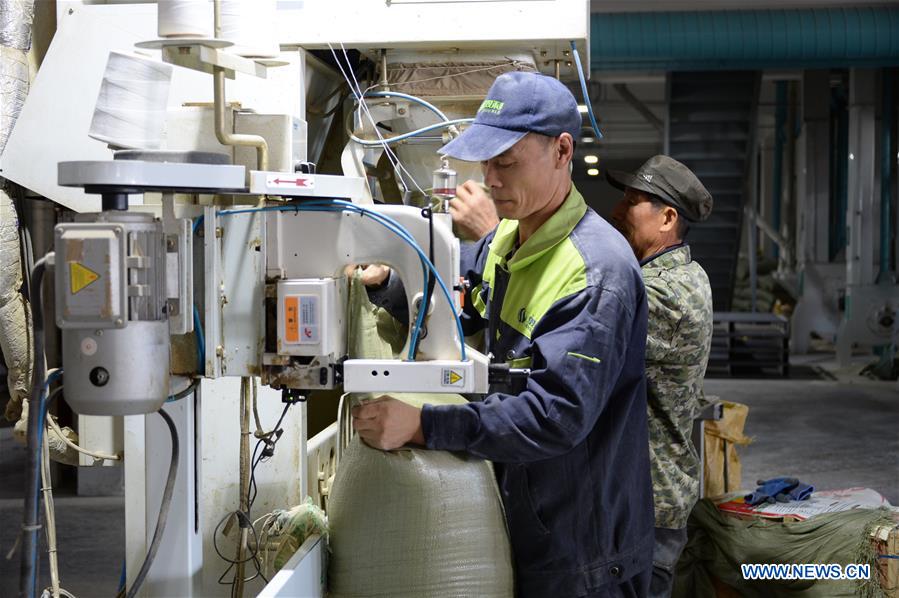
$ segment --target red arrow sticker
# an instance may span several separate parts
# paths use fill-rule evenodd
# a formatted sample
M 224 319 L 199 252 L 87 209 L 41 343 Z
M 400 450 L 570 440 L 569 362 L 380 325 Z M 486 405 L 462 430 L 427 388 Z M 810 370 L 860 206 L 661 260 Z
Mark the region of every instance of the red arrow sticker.
M 267 178 L 267 187 L 298 188 L 310 189 L 314 188 L 314 177 L 303 177 L 287 178 L 280 175 L 274 175 Z

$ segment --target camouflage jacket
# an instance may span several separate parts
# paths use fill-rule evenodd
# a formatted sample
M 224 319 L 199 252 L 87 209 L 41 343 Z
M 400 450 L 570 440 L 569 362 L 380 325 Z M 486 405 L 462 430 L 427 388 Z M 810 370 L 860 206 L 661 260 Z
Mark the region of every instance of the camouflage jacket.
M 681 528 L 686 525 L 689 514 L 699 495 L 699 459 L 691 440 L 693 419 L 697 414 L 703 391 L 703 380 L 709 356 L 712 332 L 712 301 L 710 285 L 706 273 L 698 263 L 692 261 L 689 246 L 681 245 L 649 258 L 641 263 L 649 308 L 646 353 L 646 369 L 651 468 L 653 484 L 656 528 Z

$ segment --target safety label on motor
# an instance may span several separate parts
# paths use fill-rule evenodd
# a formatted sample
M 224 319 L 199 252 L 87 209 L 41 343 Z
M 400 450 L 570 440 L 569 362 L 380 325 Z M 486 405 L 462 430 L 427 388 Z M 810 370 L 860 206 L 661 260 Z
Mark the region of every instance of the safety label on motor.
M 72 295 L 76 294 L 100 278 L 100 275 L 82 264 L 78 262 L 70 262 L 70 290 Z
M 463 372 L 447 368 L 442 370 L 442 386 L 447 387 L 464 387 L 464 377 Z

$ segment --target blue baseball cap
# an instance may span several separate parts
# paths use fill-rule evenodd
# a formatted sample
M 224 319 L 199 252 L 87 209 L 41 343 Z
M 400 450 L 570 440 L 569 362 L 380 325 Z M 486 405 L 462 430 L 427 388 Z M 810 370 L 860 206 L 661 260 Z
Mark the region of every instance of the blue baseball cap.
M 477 162 L 488 160 L 504 152 L 530 132 L 555 137 L 567 131 L 576 141 L 583 123 L 574 96 L 563 84 L 554 78 L 537 73 L 516 71 L 503 74 L 496 79 L 478 110 L 475 120 L 461 135 L 441 148 L 440 153 L 459 160 Z

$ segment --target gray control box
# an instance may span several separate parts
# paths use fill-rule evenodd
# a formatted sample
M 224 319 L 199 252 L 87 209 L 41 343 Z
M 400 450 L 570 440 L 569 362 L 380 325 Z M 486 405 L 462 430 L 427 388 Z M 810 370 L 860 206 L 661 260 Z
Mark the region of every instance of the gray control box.
M 57 292 L 56 315 L 57 326 L 61 329 L 84 328 L 123 328 L 127 322 L 126 236 L 124 228 L 120 223 L 71 223 L 59 224 L 55 229 L 55 250 L 56 256 L 55 279 Z

